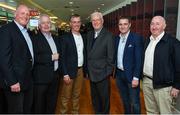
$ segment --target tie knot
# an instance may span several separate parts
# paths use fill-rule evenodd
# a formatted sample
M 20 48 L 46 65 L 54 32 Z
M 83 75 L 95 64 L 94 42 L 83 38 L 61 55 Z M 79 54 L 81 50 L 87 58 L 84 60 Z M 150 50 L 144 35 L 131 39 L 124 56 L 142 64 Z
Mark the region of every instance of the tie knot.
M 125 36 L 122 36 L 121 38 L 123 43 L 124 41 L 125 43 L 125 38 L 126 40 Z

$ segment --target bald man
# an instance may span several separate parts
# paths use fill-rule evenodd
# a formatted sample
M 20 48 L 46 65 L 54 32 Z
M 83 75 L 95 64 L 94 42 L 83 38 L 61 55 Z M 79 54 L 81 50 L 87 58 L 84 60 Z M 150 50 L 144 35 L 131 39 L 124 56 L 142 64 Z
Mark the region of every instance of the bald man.
M 164 18 L 160 16 L 154 16 L 151 21 L 150 26 L 151 35 L 145 42 L 145 55 L 144 60 L 143 75 L 144 73 L 143 82 L 143 89 L 145 100 L 145 104 L 147 112 L 147 114 L 171 114 L 172 112 L 171 106 L 173 99 L 177 97 L 179 92 L 180 86 L 180 42 L 175 38 L 171 36 L 164 31 L 166 27 L 166 22 Z
M 0 36 L 1 34 L 0 43 L 0 73 L 2 73 L 1 81 L 3 81 L 1 85 L 2 85 L 5 96 L 7 100 L 8 109 L 8 113 L 30 113 L 31 109 L 33 93 L 32 85 L 33 87 L 32 74 L 32 70 L 34 59 L 33 48 L 31 39 L 28 33 L 27 32 L 26 25 L 28 24 L 29 20 L 29 16 L 30 12 L 28 7 L 24 5 L 19 5 L 15 13 L 15 20 L 5 25 L 0 28 Z

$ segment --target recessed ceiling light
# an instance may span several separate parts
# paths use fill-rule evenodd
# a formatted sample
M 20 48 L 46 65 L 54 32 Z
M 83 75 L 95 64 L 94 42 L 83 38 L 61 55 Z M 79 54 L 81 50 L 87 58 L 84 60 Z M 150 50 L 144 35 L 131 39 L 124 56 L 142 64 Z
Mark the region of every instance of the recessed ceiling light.
M 102 6 L 104 6 L 103 2 L 101 5 Z
M 71 1 L 68 3 L 71 5 L 74 3 Z
M 71 12 L 75 11 L 73 10 L 75 9 L 70 9 Z

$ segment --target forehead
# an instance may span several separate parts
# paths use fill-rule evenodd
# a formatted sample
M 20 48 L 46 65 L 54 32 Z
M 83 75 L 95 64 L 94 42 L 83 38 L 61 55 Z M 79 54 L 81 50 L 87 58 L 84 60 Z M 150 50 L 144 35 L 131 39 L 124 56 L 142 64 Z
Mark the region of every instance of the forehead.
M 92 15 L 91 19 L 93 20 L 97 19 L 101 19 L 101 16 L 97 14 L 93 15 Z
M 22 12 L 29 12 L 29 11 L 28 7 L 24 6 L 20 6 L 16 11 L 17 13 Z
M 80 21 L 80 17 L 73 17 L 72 16 L 71 21 Z
M 129 20 L 127 19 L 119 19 L 119 23 L 129 23 Z
M 163 24 L 163 19 L 159 17 L 154 17 L 151 22 L 154 23 L 158 23 Z
M 47 16 L 42 16 L 40 20 L 43 21 L 50 21 L 50 18 Z

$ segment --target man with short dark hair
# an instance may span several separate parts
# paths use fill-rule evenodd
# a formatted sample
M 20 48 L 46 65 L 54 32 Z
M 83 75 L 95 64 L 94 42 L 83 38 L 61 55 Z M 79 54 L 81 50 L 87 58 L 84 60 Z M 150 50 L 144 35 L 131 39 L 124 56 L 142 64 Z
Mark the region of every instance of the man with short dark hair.
M 79 15 L 75 14 L 71 16 L 70 21 L 71 32 L 67 33 L 66 35 L 62 36 L 62 59 L 63 77 L 63 82 L 61 96 L 60 113 L 63 114 L 64 114 L 68 112 L 68 104 L 71 98 L 72 102 L 72 108 L 71 113 L 74 114 L 78 114 L 79 112 L 79 103 L 80 95 L 82 87 L 83 79 L 83 68 L 85 61 L 84 38 L 81 34 L 80 31 L 81 23 L 81 19 Z
M 124 113 L 127 114 L 139 114 L 141 113 L 140 100 L 140 79 L 142 71 L 143 55 L 143 38 L 140 36 L 130 31 L 131 23 L 130 18 L 128 17 L 120 17 L 119 20 L 118 24 L 120 33 L 115 39 L 116 57 L 115 56 L 116 62 L 116 81 L 123 103 L 124 109 Z

